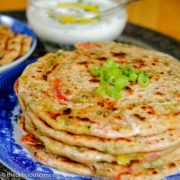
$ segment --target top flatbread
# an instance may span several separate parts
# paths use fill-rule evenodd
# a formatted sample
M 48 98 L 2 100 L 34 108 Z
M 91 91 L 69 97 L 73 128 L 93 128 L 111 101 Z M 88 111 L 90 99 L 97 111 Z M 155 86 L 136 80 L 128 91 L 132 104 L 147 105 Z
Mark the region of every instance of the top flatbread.
M 160 133 L 170 129 L 176 129 L 180 128 L 180 102 L 180 63 L 172 57 L 152 50 L 148 50 L 133 46 L 114 43 L 90 43 L 88 44 L 81 44 L 77 45 L 77 50 L 70 52 L 59 51 L 57 54 L 49 54 L 41 58 L 35 63 L 27 67 L 19 79 L 17 90 L 17 94 L 21 99 L 22 104 L 25 109 L 34 113 L 42 120 L 55 129 L 67 131 L 76 134 L 83 134 L 96 136 L 106 138 L 113 138 L 137 136 L 145 136 Z M 107 59 L 111 59 L 121 64 L 127 64 L 132 66 L 137 69 L 141 69 L 152 74 L 150 85 L 146 88 L 142 88 L 134 83 L 130 83 L 124 90 L 122 99 L 115 100 L 107 96 L 98 96 L 94 91 L 99 85 L 98 79 L 91 75 L 91 68 L 96 65 L 102 65 Z

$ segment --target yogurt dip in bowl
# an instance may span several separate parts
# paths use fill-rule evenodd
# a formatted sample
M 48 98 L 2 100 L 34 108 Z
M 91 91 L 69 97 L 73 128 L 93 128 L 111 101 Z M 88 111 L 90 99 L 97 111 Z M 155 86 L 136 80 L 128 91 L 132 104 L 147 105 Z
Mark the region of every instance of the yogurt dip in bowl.
M 29 0 L 29 4 L 27 10 L 27 15 L 28 21 L 30 25 L 36 33 L 42 40 L 47 41 L 58 44 L 68 44 L 70 45 L 79 42 L 106 41 L 110 41 L 116 39 L 120 34 L 123 30 L 126 24 L 127 20 L 127 15 L 125 9 L 121 6 L 119 6 L 117 1 L 113 0 L 50 0 Z

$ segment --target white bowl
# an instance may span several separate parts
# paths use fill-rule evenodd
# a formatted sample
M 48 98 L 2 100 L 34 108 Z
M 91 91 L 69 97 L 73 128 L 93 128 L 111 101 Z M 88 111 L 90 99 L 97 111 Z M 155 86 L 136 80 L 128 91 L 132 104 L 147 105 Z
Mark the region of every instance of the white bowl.
M 60 18 L 64 16 L 64 15 L 74 17 L 78 17 L 71 14 L 59 12 L 58 7 L 57 9 L 58 3 L 67 2 L 76 2 L 76 0 L 51 0 L 53 1 L 45 0 L 29 0 L 29 4 L 27 10 L 27 18 L 29 23 L 32 28 L 36 33 L 42 40 L 58 44 L 73 44 L 79 42 L 107 41 L 115 40 L 122 32 L 126 24 L 127 20 L 127 15 L 126 11 L 124 7 L 119 7 L 117 2 L 114 0 L 99 0 L 83 1 L 86 2 L 96 3 L 94 4 L 101 6 L 102 10 L 98 15 L 93 16 L 93 19 L 98 19 L 97 22 L 87 24 L 77 23 L 60 23 L 57 19 L 51 17 L 56 17 Z M 87 17 L 86 13 L 86 20 L 92 19 L 92 15 Z M 80 20 L 81 20 L 85 17 L 81 15 Z

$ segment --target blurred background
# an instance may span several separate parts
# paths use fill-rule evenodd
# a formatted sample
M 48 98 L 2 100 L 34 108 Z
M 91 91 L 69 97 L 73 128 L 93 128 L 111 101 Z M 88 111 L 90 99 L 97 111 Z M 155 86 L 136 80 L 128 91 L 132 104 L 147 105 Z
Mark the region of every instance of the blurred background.
M 128 7 L 129 21 L 134 23 L 160 32 L 170 36 L 179 40 L 180 40 L 180 0 L 143 0 L 141 1 Z M 0 0 L 0 11 L 19 10 L 24 10 L 26 7 L 27 0 Z

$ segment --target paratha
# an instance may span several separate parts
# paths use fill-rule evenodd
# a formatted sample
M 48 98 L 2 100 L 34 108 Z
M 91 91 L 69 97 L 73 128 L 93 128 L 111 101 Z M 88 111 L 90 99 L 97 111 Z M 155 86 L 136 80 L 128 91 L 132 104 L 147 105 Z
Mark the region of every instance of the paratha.
M 80 164 L 77 163 L 61 157 L 49 154 L 43 147 L 44 146 L 40 146 L 32 144 L 28 144 L 27 142 L 23 142 L 23 143 L 26 147 L 36 158 L 39 162 L 47 166 L 49 166 L 57 169 L 61 171 L 64 171 L 77 174 L 91 176 L 95 176 L 96 173 L 89 168 Z M 144 179 L 149 180 L 160 180 L 165 176 L 173 175 L 174 174 L 178 172 L 180 168 L 180 160 L 173 161 L 172 159 L 172 161 L 160 168 L 149 168 L 145 170 L 141 171 L 137 173 L 132 174 L 131 175 L 130 170 L 123 173 L 120 173 L 114 176 L 113 175 L 109 176 L 109 179 L 114 179 L 121 180 L 119 179 L 126 180 L 140 180 Z M 98 171 L 101 174 L 101 171 L 104 175 L 105 172 L 103 168 Z M 98 175 L 100 179 L 104 179 L 103 177 L 105 176 L 101 175 Z
M 34 63 L 28 66 L 17 80 L 14 87 L 23 113 L 20 122 L 20 126 L 23 131 L 22 143 L 33 153 L 40 162 L 63 171 L 74 172 L 77 170 L 77 174 L 111 178 L 119 180 L 122 179 L 160 178 L 165 175 L 169 175 L 179 170 L 180 144 L 180 67 L 179 61 L 168 55 L 158 52 L 134 46 L 110 42 L 100 43 L 85 43 L 77 44 L 75 51 L 65 51 L 61 50 L 54 54 L 51 53 L 44 56 Z M 129 81 L 122 91 L 122 97 L 117 99 L 107 94 L 97 94 L 97 88 L 102 84 L 102 78 L 92 74 L 93 67 L 103 67 L 108 60 L 120 67 L 126 66 L 149 76 L 149 81 L 148 86 L 143 87 L 134 81 Z M 70 161 L 71 168 L 66 167 Z
M 142 137 L 134 137 L 115 139 L 103 139 L 98 137 L 92 136 L 78 135 L 70 133 L 63 131 L 59 131 L 54 129 L 49 126 L 43 121 L 37 118 L 37 116 L 31 112 L 29 112 L 25 115 L 29 117 L 36 127 L 41 133 L 45 135 L 53 138 L 62 142 L 66 144 L 79 146 L 86 147 L 99 150 L 99 151 L 108 153 L 116 155 L 124 153 L 125 153 L 148 152 L 160 150 L 174 146 L 180 143 L 180 131 L 179 129 L 175 130 L 169 130 L 164 132 L 160 134 L 155 134 L 150 136 Z
M 18 91 L 18 95 L 24 103 L 26 108 L 35 113 L 38 117 L 42 119 L 54 129 L 67 131 L 76 134 L 83 134 L 107 138 L 129 137 L 137 135 L 144 136 L 160 133 L 169 129 L 179 129 L 180 125 L 179 121 L 180 117 L 180 105 L 179 101 L 180 91 L 180 80 L 179 76 L 180 72 L 180 63 L 170 56 L 150 50 L 143 49 L 115 43 L 94 43 L 91 48 L 82 51 L 78 49 L 72 52 L 65 52 L 61 51 L 56 54 L 49 54 L 39 60 L 35 63 L 27 67 L 19 79 Z M 125 63 L 134 67 L 150 72 L 152 75 L 150 86 L 146 88 L 142 88 L 133 83 L 128 86 L 124 92 L 122 99 L 118 101 L 108 97 L 100 97 L 96 95 L 94 91 L 98 84 L 97 80 L 92 75 L 90 71 L 93 65 L 102 64 L 105 60 L 110 58 L 121 64 Z M 57 93 L 63 94 L 61 101 L 57 97 Z
M 26 141 L 22 142 L 25 147 L 31 151 L 38 161 L 45 165 L 53 167 L 60 170 L 60 171 L 64 171 L 76 174 L 84 175 L 89 176 L 93 175 L 93 171 L 89 168 L 82 164 L 77 163 L 65 158 L 56 156 L 54 155 L 48 154 L 46 150 L 45 149 L 42 144 L 38 143 L 37 144 L 37 140 L 30 141 L 30 143 L 27 139 Z M 25 136 L 28 137 L 28 136 L 29 135 Z
M 67 157 L 72 160 L 88 165 L 92 165 L 96 163 L 97 162 L 114 162 L 118 163 L 117 160 L 118 160 L 118 156 L 110 154 L 111 153 L 103 153 L 100 151 L 91 148 L 87 148 L 83 146 L 76 146 L 68 145 L 60 141 L 58 141 L 45 135 L 38 130 L 36 126 L 32 123 L 28 116 L 25 115 L 23 125 L 28 132 L 32 134 L 44 144 L 45 148 L 49 153 L 62 156 Z M 160 158 L 161 156 L 165 156 L 171 152 L 178 147 L 179 147 L 180 143 L 179 144 L 161 151 L 152 151 L 148 153 L 137 153 L 125 154 L 131 156 L 132 160 L 142 159 L 140 160 L 144 161 L 153 161 L 156 159 Z M 121 155 L 120 153 L 117 155 Z
M 25 127 L 24 129 L 24 121 L 21 118 L 20 125 L 24 132 L 24 136 L 22 140 L 23 145 L 31 151 L 34 155 L 38 161 L 46 165 L 48 165 L 57 169 L 63 171 L 84 175 L 97 176 L 101 179 L 107 176 L 110 178 L 114 179 L 114 178 L 118 179 L 122 178 L 126 179 L 133 179 L 134 177 L 138 178 L 146 176 L 147 179 L 153 178 L 153 176 L 160 178 L 163 177 L 163 173 L 164 169 L 169 169 L 169 171 L 165 171 L 165 175 L 169 175 L 173 172 L 174 173 L 178 172 L 179 168 L 179 157 L 180 153 L 179 149 L 174 150 L 166 156 L 154 161 L 152 164 L 145 162 L 141 162 L 137 160 L 132 162 L 130 165 L 126 165 L 122 166 L 115 163 L 99 162 L 94 163 L 93 166 L 87 165 L 82 164 L 76 161 L 57 155 L 53 154 L 47 150 L 44 146 L 43 142 L 39 141 L 36 137 L 31 134 L 30 135 Z

